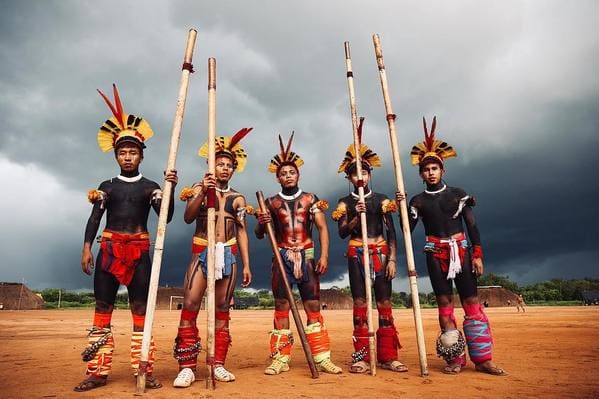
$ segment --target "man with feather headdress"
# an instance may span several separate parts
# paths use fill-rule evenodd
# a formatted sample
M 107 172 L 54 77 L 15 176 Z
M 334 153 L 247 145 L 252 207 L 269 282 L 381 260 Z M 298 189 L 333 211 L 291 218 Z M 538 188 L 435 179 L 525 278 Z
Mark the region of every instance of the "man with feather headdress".
M 269 172 L 274 173 L 281 186 L 281 192 L 265 200 L 267 212 L 258 214 L 258 223 L 255 232 L 259 240 L 265 236 L 265 224 L 273 222 L 277 242 L 290 284 L 297 284 L 307 317 L 306 335 L 316 364 L 321 371 L 333 374 L 342 373 L 341 369 L 330 360 L 330 340 L 320 310 L 320 276 L 326 272 L 328 265 L 329 238 L 324 212 L 328 207 L 328 202 L 319 199 L 315 194 L 302 191 L 298 185 L 300 176 L 299 169 L 304 162 L 291 148 L 293 132 L 285 148 L 279 135 L 280 153 L 275 155 L 268 168 Z M 273 263 L 272 272 L 272 289 L 275 300 L 274 328 L 270 335 L 270 350 L 272 362 L 265 370 L 266 375 L 275 375 L 288 371 L 293 339 L 290 329 L 289 320 L 290 305 L 287 298 L 284 282 L 277 267 Z M 314 244 L 312 237 L 312 228 L 314 224 L 317 228 L 320 241 L 320 258 L 315 263 Z
M 119 176 L 102 182 L 98 189 L 88 192 L 88 199 L 94 205 L 87 223 L 81 261 L 81 265 L 84 273 L 91 275 L 94 265 L 91 249 L 103 215 L 106 210 L 107 215 L 105 228 L 101 236 L 100 250 L 97 257 L 94 278 L 94 293 L 96 301 L 94 320 L 88 336 L 88 345 L 82 354 L 83 360 L 87 362 L 87 378 L 73 389 L 78 392 L 85 391 L 105 385 L 112 368 L 114 342 L 111 330 L 111 318 L 118 289 L 121 284 L 127 287 L 133 322 L 133 332 L 131 338 L 131 363 L 134 375 L 138 373 L 151 269 L 149 250 L 150 243 L 146 225 L 151 207 L 158 215 L 161 205 L 162 191 L 157 183 L 142 176 L 139 169 L 146 140 L 154 135 L 149 123 L 140 117 L 124 113 L 117 88 L 113 85 L 114 105 L 104 94 L 99 91 L 114 116 L 104 122 L 98 133 L 98 143 L 101 150 L 105 152 L 113 150 L 120 169 Z M 153 370 L 155 347 L 152 339 L 149 353 L 146 388 L 158 388 L 162 386 L 152 375 Z M 176 185 L 177 181 L 176 171 L 166 171 L 165 179 Z M 167 221 L 172 219 L 174 207 L 171 201 Z
M 477 371 L 488 373 L 494 375 L 508 375 L 505 371 L 492 362 L 493 341 L 489 321 L 479 300 L 477 293 L 477 277 L 483 274 L 483 253 L 479 230 L 475 220 L 473 210 L 475 199 L 460 188 L 447 186 L 443 180 L 445 159 L 457 156 L 455 150 L 445 142 L 435 139 L 436 117 L 435 117 L 429 134 L 424 117 L 423 122 L 425 141 L 414 145 L 411 152 L 412 165 L 418 165 L 420 175 L 426 186 L 425 191 L 412 198 L 409 204 L 410 219 L 410 229 L 414 229 L 419 219 L 423 221 L 426 237 L 426 243 L 424 248 L 429 276 L 437 300 L 441 333 L 437 340 L 437 354 L 445 360 L 447 364 L 443 371 L 449 374 L 458 374 L 466 364 L 466 346 Z M 454 316 L 453 293 L 452 288 L 454 282 L 465 314 L 463 326 L 466 339 L 459 330 Z M 405 194 L 397 193 L 397 200 L 405 200 Z M 468 234 L 468 240 L 464 231 L 464 223 Z
M 235 380 L 235 375 L 224 367 L 231 340 L 229 329 L 229 305 L 235 289 L 237 265 L 236 256 L 238 251 L 243 264 L 243 278 L 242 287 L 248 287 L 251 281 L 248 240 L 245 219 L 246 213 L 252 213 L 251 207 L 247 205 L 244 196 L 230 187 L 229 183 L 234 173 L 243 171 L 247 160 L 247 156 L 240 142 L 253 128 L 243 128 L 231 137 L 219 136 L 215 138 L 215 174 L 206 173 L 202 180 L 191 187 L 182 189 L 180 198 L 187 203 L 184 218 L 185 222 L 189 224 L 195 221 L 196 227 L 192 242 L 192 257 L 184 281 L 184 300 L 173 355 L 178 360 L 180 372 L 172 384 L 176 387 L 183 388 L 189 387 L 194 381 L 198 354 L 201 348 L 196 321 L 207 285 L 207 247 L 208 243 L 207 230 L 207 190 L 214 187 L 216 194 L 215 300 L 216 310 L 214 369 L 214 378 L 219 381 L 230 382 Z M 208 158 L 208 141 L 199 149 L 199 156 Z
M 353 301 L 353 319 L 354 329 L 352 338 L 355 351 L 352 355 L 352 365 L 349 370 L 354 373 L 366 373 L 370 371 L 370 360 L 365 283 L 365 278 L 372 278 L 379 319 L 377 334 L 377 360 L 381 368 L 399 372 L 408 372 L 407 367 L 398 360 L 399 338 L 394 324 L 391 301 L 392 281 L 396 273 L 396 234 L 391 213 L 397 212 L 397 205 L 384 194 L 374 192 L 369 185 L 372 168 L 382 166 L 378 155 L 361 142 L 363 118 L 361 118 L 358 130 L 362 176 L 358 177 L 356 151 L 353 143 L 348 148 L 337 173 L 345 173 L 345 178 L 353 184 L 353 192 L 339 200 L 336 208 L 332 215 L 333 220 L 337 221 L 339 234 L 342 239 L 349 237 L 347 256 L 349 278 Z M 369 254 L 371 263 L 369 276 L 365 276 L 363 261 L 364 257 L 360 218 L 361 212 L 366 212 Z M 361 184 L 364 188 L 364 202 L 359 201 L 358 188 Z

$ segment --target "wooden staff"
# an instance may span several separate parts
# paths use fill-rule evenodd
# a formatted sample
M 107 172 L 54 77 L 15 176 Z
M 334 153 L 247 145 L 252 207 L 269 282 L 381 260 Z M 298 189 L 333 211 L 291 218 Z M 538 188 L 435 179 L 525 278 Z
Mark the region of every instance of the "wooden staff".
M 363 266 L 364 270 L 367 311 L 368 334 L 369 346 L 370 372 L 372 376 L 376 375 L 376 349 L 373 320 L 371 280 L 370 261 L 368 242 L 367 221 L 365 212 L 360 212 L 360 217 L 363 252 Z M 349 94 L 351 118 L 356 164 L 356 171 L 358 178 L 358 189 L 359 201 L 365 203 L 364 190 L 364 182 L 362 178 L 362 173 L 361 144 L 358 132 L 358 126 L 355 95 L 353 80 L 353 75 L 351 59 L 349 42 L 345 41 L 345 57 Z
M 413 311 L 416 330 L 421 372 L 421 376 L 428 376 L 425 342 L 420 307 L 417 280 L 409 220 L 406 200 L 404 199 L 400 204 L 400 214 L 404 239 L 408 273 L 410 285 Z M 393 112 L 391 102 L 388 91 L 388 86 L 382 51 L 379 36 L 374 33 L 373 40 L 381 85 L 385 106 L 386 114 L 395 172 L 396 182 L 396 187 L 398 192 L 405 193 L 405 189 L 399 153 L 399 145 L 396 133 L 395 124 L 395 120 L 396 116 Z
M 141 349 L 141 353 L 136 386 L 136 395 L 143 395 L 145 390 L 150 344 L 155 311 L 162 257 L 167 225 L 167 220 L 173 187 L 171 182 L 165 181 L 164 190 L 159 213 L 158 223 L 151 273 Z M 193 71 L 192 60 L 197 33 L 196 29 L 190 29 L 188 33 L 176 110 L 172 131 L 166 171 L 176 170 L 176 158 L 178 149 L 190 75 Z
M 215 338 L 215 256 L 216 234 L 216 213 L 215 209 L 216 197 L 215 188 L 209 188 L 207 192 L 207 239 L 208 243 L 207 248 L 207 286 L 206 293 L 207 327 L 208 331 L 207 340 L 207 359 L 208 377 L 206 381 L 206 388 L 215 389 L 214 368 Z M 214 176 L 215 170 L 215 145 L 216 123 L 216 58 L 209 58 L 208 63 L 208 173 Z
M 282 278 L 285 288 L 286 295 L 290 305 L 292 313 L 304 352 L 311 372 L 312 378 L 317 379 L 319 376 L 305 332 L 301 318 L 299 314 L 287 276 L 283 260 L 279 251 L 274 232 L 272 221 L 264 226 L 265 227 L 274 256 L 276 265 Z M 258 201 L 258 205 L 261 213 L 265 213 L 267 212 L 262 191 L 257 191 L 256 196 Z

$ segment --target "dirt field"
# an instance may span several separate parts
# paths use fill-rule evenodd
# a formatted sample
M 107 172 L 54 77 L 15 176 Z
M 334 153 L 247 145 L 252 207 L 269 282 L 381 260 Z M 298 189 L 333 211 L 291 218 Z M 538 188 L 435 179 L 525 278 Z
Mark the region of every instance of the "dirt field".
M 529 308 L 526 314 L 516 313 L 515 308 L 494 308 L 488 310 L 495 339 L 495 360 L 512 374 L 507 377 L 493 377 L 475 372 L 471 364 L 458 376 L 448 376 L 440 373 L 443 363 L 435 356 L 434 344 L 437 333 L 436 309 L 423 310 L 429 369 L 428 379 L 420 377 L 416 343 L 411 310 L 398 310 L 394 312 L 402 343 L 401 358 L 411 369 L 408 373 L 398 374 L 380 369 L 376 377 L 348 374 L 347 368 L 352 350 L 350 311 L 323 311 L 331 335 L 333 359 L 344 368 L 344 373 L 338 376 L 324 375 L 312 381 L 299 343 L 294 347 L 291 371 L 278 376 L 264 376 L 263 369 L 267 363 L 268 332 L 272 311 L 234 311 L 232 322 L 233 345 L 229 351 L 228 366 L 238 379 L 232 383 L 218 383 L 216 391 L 205 390 L 205 368 L 201 367 L 200 380 L 187 390 L 171 388 L 171 383 L 177 371 L 177 365 L 171 354 L 179 312 L 157 311 L 154 327 L 158 346 L 156 376 L 166 385 L 161 389 L 147 392 L 145 396 L 152 398 L 218 398 L 230 396 L 241 398 L 274 398 L 289 397 L 312 398 L 524 398 L 584 398 L 599 397 L 599 307 L 571 307 Z M 129 334 L 131 322 L 129 311 L 117 310 L 113 318 L 116 345 L 113 372 L 106 386 L 86 393 L 74 393 L 71 388 L 83 378 L 84 365 L 79 356 L 85 344 L 85 331 L 91 320 L 92 310 L 41 311 L 0 311 L 0 398 L 132 398 L 134 390 L 134 380 L 129 371 Z M 205 321 L 205 313 L 201 313 L 200 320 Z

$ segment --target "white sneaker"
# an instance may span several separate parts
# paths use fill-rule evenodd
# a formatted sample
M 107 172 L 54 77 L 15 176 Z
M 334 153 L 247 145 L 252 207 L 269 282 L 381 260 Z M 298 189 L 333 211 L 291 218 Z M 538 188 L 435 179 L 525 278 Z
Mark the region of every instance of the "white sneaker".
M 186 388 L 190 386 L 195 380 L 195 375 L 192 369 L 188 368 L 183 368 L 178 374 L 176 378 L 173 383 L 173 386 L 179 388 Z
M 217 381 L 226 382 L 230 382 L 235 381 L 235 377 L 232 373 L 225 369 L 223 365 L 217 365 L 214 370 L 214 374 L 215 378 Z

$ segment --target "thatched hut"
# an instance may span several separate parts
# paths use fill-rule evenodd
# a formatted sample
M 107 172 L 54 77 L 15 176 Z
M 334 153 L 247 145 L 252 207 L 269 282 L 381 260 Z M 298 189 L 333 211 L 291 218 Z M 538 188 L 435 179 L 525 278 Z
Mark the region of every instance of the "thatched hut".
M 320 289 L 320 302 L 323 309 L 337 310 L 342 309 L 353 309 L 353 301 L 351 296 L 338 288 L 334 287 L 329 289 Z M 297 305 L 300 310 L 303 306 L 301 299 L 296 301 Z
M 43 309 L 44 301 L 40 295 L 36 294 L 23 284 L 22 283 L 6 282 L 0 282 L 0 310 L 22 310 Z
M 499 307 L 514 306 L 517 302 L 517 294 L 510 290 L 501 286 L 477 286 L 479 301 L 489 307 Z M 456 307 L 461 307 L 459 296 L 456 294 L 454 297 L 454 303 Z

